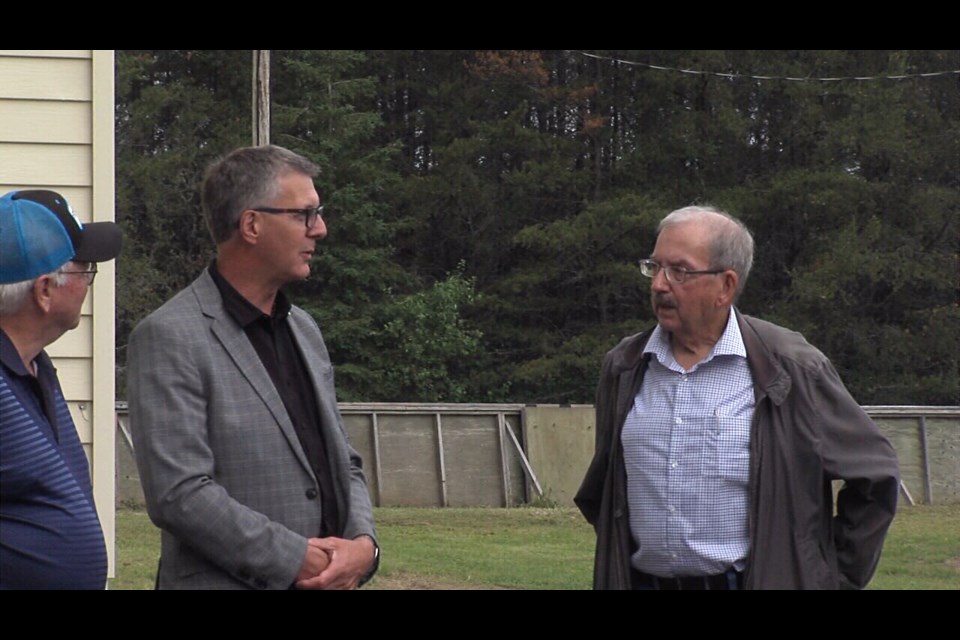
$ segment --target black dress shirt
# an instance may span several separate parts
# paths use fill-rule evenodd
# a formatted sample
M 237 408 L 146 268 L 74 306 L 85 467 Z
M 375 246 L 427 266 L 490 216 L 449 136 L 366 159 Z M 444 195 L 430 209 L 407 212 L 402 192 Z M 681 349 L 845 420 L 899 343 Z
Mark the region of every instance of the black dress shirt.
M 303 449 L 319 483 L 322 501 L 322 531 L 318 532 L 319 537 L 340 536 L 339 519 L 331 472 L 320 424 L 320 414 L 315 390 L 301 352 L 291 331 L 287 318 L 292 306 L 282 291 L 277 293 L 272 313 L 267 315 L 241 295 L 219 272 L 214 261 L 208 269 L 222 296 L 225 310 L 241 327 L 253 346 L 280 396 Z

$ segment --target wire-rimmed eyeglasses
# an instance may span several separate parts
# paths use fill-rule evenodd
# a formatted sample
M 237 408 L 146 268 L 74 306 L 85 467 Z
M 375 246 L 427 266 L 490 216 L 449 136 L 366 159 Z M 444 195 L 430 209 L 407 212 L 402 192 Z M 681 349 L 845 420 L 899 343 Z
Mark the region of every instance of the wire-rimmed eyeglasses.
M 653 280 L 662 269 L 667 281 L 672 284 L 682 284 L 691 276 L 710 274 L 712 275 L 723 273 L 727 269 L 707 270 L 692 270 L 679 266 L 665 266 L 654 260 L 650 259 L 639 260 L 639 264 L 642 275 Z

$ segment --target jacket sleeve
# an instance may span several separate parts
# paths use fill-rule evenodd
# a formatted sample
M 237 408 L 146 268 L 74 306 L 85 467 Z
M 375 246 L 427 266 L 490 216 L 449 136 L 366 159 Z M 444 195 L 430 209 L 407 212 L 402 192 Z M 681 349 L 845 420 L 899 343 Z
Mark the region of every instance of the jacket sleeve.
M 617 380 L 611 373 L 611 363 L 612 357 L 609 353 L 604 359 L 595 398 L 595 452 L 581 485 L 573 500 L 587 521 L 596 527 L 599 516 L 605 482 L 608 472 L 614 421 Z
M 342 418 L 337 409 L 338 424 L 342 434 L 344 444 L 348 449 L 349 469 L 349 490 L 350 500 L 343 538 L 352 539 L 362 535 L 368 535 L 376 542 L 377 538 L 374 523 L 372 507 L 367 483 L 362 466 L 362 459 L 349 443 L 343 425 Z
M 128 397 L 136 457 L 149 513 L 155 524 L 177 538 L 187 550 L 179 556 L 196 558 L 197 554 L 237 580 L 251 587 L 284 589 L 293 584 L 306 553 L 308 539 L 236 500 L 214 479 L 217 465 L 211 440 L 208 403 L 215 374 L 199 364 L 207 347 L 200 342 L 211 338 L 207 335 L 194 335 L 195 324 L 186 326 L 166 318 L 150 317 L 132 333 L 128 349 Z M 250 460 L 251 477 L 261 471 L 270 462 Z M 253 476 L 251 482 L 263 481 Z
M 368 486 L 362 466 L 361 456 L 350 445 L 339 410 L 334 406 L 337 417 L 337 424 L 342 436 L 342 440 L 347 449 L 349 462 L 349 502 L 343 537 L 347 539 L 353 539 L 363 535 L 369 536 L 377 547 L 377 554 L 373 564 L 360 581 L 361 586 L 370 580 L 378 570 L 380 561 L 379 545 L 375 528 L 371 501 Z
M 817 408 L 822 429 L 820 433 L 824 470 L 828 480 L 843 480 L 843 485 L 838 494 L 833 534 L 842 587 L 861 589 L 865 587 L 875 572 L 887 531 L 895 515 L 899 486 L 899 471 L 896 454 L 891 444 L 848 392 L 832 364 L 825 358 L 820 375 Z

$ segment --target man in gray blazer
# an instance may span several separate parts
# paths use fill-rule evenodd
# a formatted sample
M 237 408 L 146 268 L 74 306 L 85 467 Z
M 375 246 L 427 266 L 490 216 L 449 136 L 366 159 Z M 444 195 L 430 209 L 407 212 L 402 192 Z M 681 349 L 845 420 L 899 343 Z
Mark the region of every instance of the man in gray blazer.
M 217 258 L 199 278 L 139 324 L 129 339 L 128 396 L 136 455 L 150 518 L 163 530 L 158 588 L 275 589 L 353 589 L 373 575 L 379 561 L 370 500 L 360 458 L 348 442 L 336 401 L 331 363 L 319 329 L 312 317 L 288 302 L 280 287 L 307 277 L 316 242 L 327 235 L 320 200 L 312 181 L 318 169 L 305 158 L 277 146 L 237 149 L 210 167 L 203 184 L 203 208 L 217 248 Z

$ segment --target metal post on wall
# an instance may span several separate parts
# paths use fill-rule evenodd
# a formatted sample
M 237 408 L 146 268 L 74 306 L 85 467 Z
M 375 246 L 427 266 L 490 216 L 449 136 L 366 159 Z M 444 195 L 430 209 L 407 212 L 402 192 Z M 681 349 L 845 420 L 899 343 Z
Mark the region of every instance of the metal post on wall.
M 502 477 L 504 507 L 511 507 L 510 478 L 504 430 L 504 417 L 502 412 L 497 412 L 498 436 Z
M 449 506 L 447 487 L 447 478 L 443 438 L 441 414 L 439 411 L 434 414 L 435 420 L 435 425 L 438 456 L 439 471 L 440 475 L 441 497 L 442 506 L 445 507 Z
M 522 447 L 519 441 L 510 425 L 506 420 L 502 420 L 501 423 L 503 428 L 509 436 L 515 448 L 520 459 L 521 464 L 528 478 L 532 483 L 539 497 L 544 497 L 544 492 Z
M 253 50 L 252 109 L 252 133 L 254 146 L 270 145 L 270 50 Z
M 383 481 L 380 448 L 380 437 L 378 421 L 378 416 L 376 412 L 372 412 L 372 420 L 371 418 L 374 464 L 376 480 L 376 506 L 382 506 Z
M 925 416 L 921 415 L 918 420 L 919 424 L 919 436 L 921 448 L 922 461 L 924 477 L 923 476 L 924 486 L 924 495 L 926 504 L 933 504 L 933 499 L 932 479 L 931 475 L 926 424 Z

